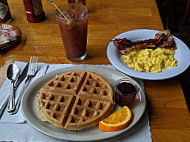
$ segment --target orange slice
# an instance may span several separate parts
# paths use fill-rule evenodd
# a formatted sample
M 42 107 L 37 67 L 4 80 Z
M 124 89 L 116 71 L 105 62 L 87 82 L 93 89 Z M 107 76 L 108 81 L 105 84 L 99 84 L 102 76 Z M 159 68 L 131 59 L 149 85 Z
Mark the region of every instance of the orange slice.
M 123 129 L 127 127 L 132 121 L 132 113 L 130 109 L 126 106 L 123 107 L 110 115 L 105 119 L 99 122 L 99 129 L 103 131 L 115 131 Z

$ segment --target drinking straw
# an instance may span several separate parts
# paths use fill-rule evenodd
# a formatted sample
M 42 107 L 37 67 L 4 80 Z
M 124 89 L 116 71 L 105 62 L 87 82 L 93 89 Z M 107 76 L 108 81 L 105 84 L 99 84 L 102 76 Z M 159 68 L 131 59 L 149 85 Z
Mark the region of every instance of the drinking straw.
M 51 2 L 58 11 L 63 15 L 66 20 L 67 18 L 63 13 L 52 0 L 49 0 L 49 2 Z M 79 0 L 75 0 L 77 1 Z
M 78 0 L 75 0 L 76 5 L 75 10 L 75 18 L 77 18 L 78 5 Z

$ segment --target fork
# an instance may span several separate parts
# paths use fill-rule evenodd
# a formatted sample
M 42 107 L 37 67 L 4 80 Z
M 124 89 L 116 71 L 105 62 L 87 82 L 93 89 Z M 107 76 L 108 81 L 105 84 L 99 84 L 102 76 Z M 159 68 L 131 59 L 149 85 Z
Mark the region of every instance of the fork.
M 22 88 L 17 98 L 16 103 L 16 107 L 14 111 L 10 112 L 11 115 L 12 113 L 12 115 L 17 113 L 19 109 L 20 104 L 23 94 L 25 90 L 29 84 L 30 80 L 36 75 L 38 68 L 38 57 L 31 56 L 29 64 L 29 68 L 27 74 L 26 79 Z

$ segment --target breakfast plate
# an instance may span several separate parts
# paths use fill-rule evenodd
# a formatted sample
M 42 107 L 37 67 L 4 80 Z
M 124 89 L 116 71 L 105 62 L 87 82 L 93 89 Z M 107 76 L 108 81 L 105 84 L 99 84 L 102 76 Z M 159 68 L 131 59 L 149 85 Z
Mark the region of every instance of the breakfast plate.
M 124 73 L 133 77 L 134 77 L 147 80 L 161 80 L 171 78 L 176 76 L 180 74 L 186 70 L 189 67 L 190 63 L 190 51 L 187 45 L 181 41 L 181 40 L 174 36 L 173 35 L 177 48 L 175 51 L 174 59 L 178 60 L 178 64 L 177 67 L 169 68 L 166 69 L 166 70 L 159 73 L 147 72 L 140 72 L 130 68 L 123 64 L 119 57 L 119 54 L 117 49 L 114 45 L 112 41 L 108 44 L 107 50 L 107 54 L 108 58 L 112 64 L 114 66 L 119 70 Z M 134 30 L 123 33 L 119 35 L 112 39 L 119 38 L 126 38 L 132 41 L 142 40 L 149 39 L 153 39 L 156 33 L 161 32 L 156 30 L 140 29 L 136 29 L 138 30 Z
M 135 128 L 134 127 L 143 115 L 146 108 L 146 100 L 145 95 L 143 90 L 137 82 L 131 78 L 124 74 L 118 71 L 112 70 L 104 67 L 100 67 L 92 66 L 88 65 L 90 66 L 81 66 L 64 68 L 56 70 L 45 75 L 41 77 L 32 83 L 26 90 L 23 96 L 22 103 L 21 108 L 22 106 L 22 112 L 24 116 L 28 123 L 41 132 L 45 134 L 55 138 L 67 140 L 82 141 L 87 141 L 98 140 L 107 139 L 113 137 L 130 130 L 130 129 Z M 41 87 L 45 85 L 46 83 L 57 75 L 60 74 L 67 72 L 76 71 L 82 71 L 95 72 L 101 76 L 109 82 L 113 89 L 114 89 L 114 85 L 116 81 L 122 78 L 128 78 L 132 83 L 133 81 L 136 85 L 140 87 L 140 90 L 137 97 L 138 102 L 131 110 L 133 114 L 134 117 L 132 123 L 126 128 L 122 130 L 114 132 L 104 132 L 99 129 L 98 126 L 99 125 L 82 130 L 78 131 L 71 131 L 64 129 L 58 128 L 47 122 L 43 122 L 39 117 L 38 112 L 36 108 L 36 102 L 37 96 Z M 114 108 L 114 110 L 121 108 L 121 107 L 116 104 Z

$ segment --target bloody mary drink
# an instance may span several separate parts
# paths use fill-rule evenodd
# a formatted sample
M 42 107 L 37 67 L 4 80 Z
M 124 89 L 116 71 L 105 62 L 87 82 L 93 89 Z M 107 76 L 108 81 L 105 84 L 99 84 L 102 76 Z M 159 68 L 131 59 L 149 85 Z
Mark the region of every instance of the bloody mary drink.
M 59 7 L 62 12 L 62 14 L 58 11 L 56 9 L 55 14 L 57 19 L 61 34 L 64 47 L 67 58 L 72 61 L 81 61 L 85 59 L 86 55 L 87 34 L 88 16 L 88 10 L 86 6 L 78 4 L 69 4 L 61 7 Z

